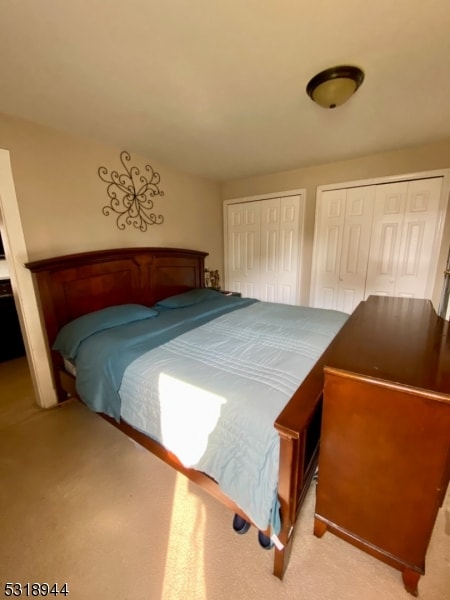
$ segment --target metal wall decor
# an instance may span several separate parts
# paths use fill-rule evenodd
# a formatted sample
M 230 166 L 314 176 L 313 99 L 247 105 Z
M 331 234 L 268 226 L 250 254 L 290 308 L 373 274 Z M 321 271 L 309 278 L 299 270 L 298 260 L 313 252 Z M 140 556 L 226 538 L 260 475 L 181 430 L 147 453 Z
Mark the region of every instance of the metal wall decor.
M 113 212 L 118 215 L 116 221 L 117 227 L 122 230 L 129 224 L 145 233 L 149 225 L 155 225 L 164 223 L 163 215 L 152 212 L 154 204 L 153 200 L 154 196 L 163 196 L 164 192 L 159 189 L 160 176 L 149 164 L 144 167 L 150 174 L 148 178 L 141 174 L 137 166 L 129 167 L 126 163 L 130 162 L 132 156 L 126 151 L 122 151 L 119 158 L 126 172 L 120 174 L 116 171 L 111 171 L 109 176 L 106 167 L 99 167 L 98 172 L 100 179 L 107 184 L 107 193 L 110 199 L 110 203 L 102 208 L 102 212 L 107 216 Z

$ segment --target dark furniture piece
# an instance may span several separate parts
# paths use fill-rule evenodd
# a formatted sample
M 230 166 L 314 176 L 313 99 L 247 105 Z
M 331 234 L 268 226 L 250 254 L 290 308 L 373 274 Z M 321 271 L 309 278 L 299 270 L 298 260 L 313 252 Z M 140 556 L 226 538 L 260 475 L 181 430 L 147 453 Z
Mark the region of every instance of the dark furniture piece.
M 0 280 L 0 329 L 1 333 L 0 350 L 0 362 L 11 360 L 24 355 L 25 351 L 21 329 L 10 281 L 9 279 Z
M 50 349 L 60 328 L 76 317 L 109 306 L 132 302 L 152 306 L 159 300 L 190 289 L 204 286 L 204 261 L 206 253 L 197 251 L 166 248 L 132 248 L 99 251 L 64 256 L 33 262 L 26 265 L 32 272 L 40 300 L 41 310 L 51 357 L 56 390 L 60 401 L 75 393 L 74 378 L 65 371 L 61 356 Z M 283 547 L 274 549 L 274 574 L 281 579 L 288 564 L 295 524 L 303 501 L 315 471 L 318 455 L 324 358 L 323 354 L 281 413 L 274 424 L 280 436 L 279 494 L 282 528 L 279 537 Z M 119 424 L 109 419 L 112 423 L 170 465 L 201 486 L 237 514 L 248 519 L 241 509 L 224 494 L 213 480 L 199 471 L 185 468 L 176 457 L 156 442 L 123 422 Z
M 322 428 L 314 532 L 319 538 L 327 530 L 401 571 L 405 588 L 416 596 L 420 575 L 425 574 L 425 556 L 438 510 L 443 501 L 450 476 L 450 334 L 449 323 L 438 317 L 428 300 L 371 296 L 367 301 L 360 304 L 332 344 L 325 369 Z

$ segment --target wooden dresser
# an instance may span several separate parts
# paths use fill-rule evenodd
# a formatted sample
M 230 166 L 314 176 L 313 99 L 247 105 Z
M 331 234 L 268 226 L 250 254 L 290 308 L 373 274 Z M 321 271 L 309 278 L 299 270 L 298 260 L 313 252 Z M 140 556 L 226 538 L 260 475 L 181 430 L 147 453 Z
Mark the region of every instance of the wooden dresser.
M 314 532 L 319 538 L 328 530 L 401 571 L 405 587 L 411 594 L 417 595 L 419 577 L 425 573 L 425 556 L 436 517 L 444 498 L 450 475 L 450 334 L 449 323 L 438 317 L 428 300 L 372 296 L 359 305 L 329 349 L 325 371 L 323 414 Z

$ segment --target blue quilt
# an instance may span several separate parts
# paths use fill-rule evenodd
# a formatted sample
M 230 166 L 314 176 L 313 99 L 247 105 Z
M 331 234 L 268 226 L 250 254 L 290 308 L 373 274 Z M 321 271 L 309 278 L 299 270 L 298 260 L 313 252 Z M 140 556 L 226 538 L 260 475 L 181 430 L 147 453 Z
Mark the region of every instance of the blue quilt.
M 255 302 L 253 299 L 229 297 L 216 293 L 211 298 L 195 304 L 173 309 L 158 307 L 158 317 L 144 318 L 122 325 L 109 328 L 87 336 L 80 344 L 74 359 L 76 370 L 76 389 L 84 403 L 94 411 L 104 413 L 119 421 L 121 402 L 119 391 L 124 371 L 131 362 L 150 349 L 155 348 L 175 337 L 220 315 Z
M 262 531 L 270 524 L 277 534 L 279 529 L 277 494 L 280 440 L 274 424 L 277 417 L 347 318 L 346 313 L 262 302 L 258 302 L 218 317 L 146 353 L 130 364 L 125 371 L 120 390 L 123 418 L 173 452 L 184 465 L 206 473 L 218 482 L 223 492 L 235 501 Z
M 92 317 L 80 340 L 69 339 L 77 371 L 76 386 L 81 399 L 93 410 L 125 421 L 159 442 L 178 457 L 184 465 L 204 472 L 217 481 L 223 492 L 236 502 L 258 527 L 264 531 L 270 524 L 278 532 L 277 490 L 279 457 L 279 436 L 274 426 L 275 419 L 349 316 L 343 312 L 271 303 L 202 292 L 202 300 L 191 304 L 172 300 L 140 315 L 141 308 L 133 307 L 133 321 L 115 326 L 110 322 L 92 333 Z M 56 346 L 67 346 L 67 335 L 79 329 L 69 326 L 67 331 L 61 330 Z M 93 320 L 97 327 L 98 314 Z

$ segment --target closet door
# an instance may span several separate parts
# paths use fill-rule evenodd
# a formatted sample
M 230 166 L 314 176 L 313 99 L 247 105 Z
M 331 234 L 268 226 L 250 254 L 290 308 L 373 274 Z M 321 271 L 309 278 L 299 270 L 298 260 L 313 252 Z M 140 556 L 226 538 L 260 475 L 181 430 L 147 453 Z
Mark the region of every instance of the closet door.
M 430 297 L 435 274 L 435 266 L 433 259 L 437 252 L 436 241 L 440 213 L 439 209 L 442 183 L 442 178 L 427 179 L 410 181 L 408 187 L 402 234 L 399 253 L 397 275 L 396 275 L 393 295 L 419 298 Z
M 364 298 L 371 234 L 375 190 L 374 185 L 347 189 L 347 193 L 341 259 L 340 264 L 338 293 L 336 309 L 350 314 Z
M 225 289 L 232 291 L 241 292 L 243 296 L 255 298 L 264 301 L 291 304 L 297 304 L 299 295 L 299 281 L 301 238 L 303 230 L 301 226 L 304 208 L 304 196 L 301 192 L 273 198 L 262 197 L 241 202 L 231 202 L 226 204 L 226 229 L 224 233 L 226 244 L 225 267 Z
M 365 298 L 372 294 L 394 296 L 424 298 L 431 294 L 435 273 L 433 262 L 437 252 L 436 241 L 439 223 L 442 177 L 416 180 L 377 185 L 372 241 L 369 256 L 368 271 Z
M 315 243 L 315 291 L 312 305 L 316 307 L 340 310 L 350 313 L 364 297 L 370 241 L 374 194 L 374 186 L 363 186 L 349 189 L 330 190 L 323 193 L 320 200 L 319 219 Z
M 278 302 L 289 304 L 298 304 L 299 290 L 299 278 L 301 247 L 300 219 L 301 197 L 298 195 L 283 197 L 280 200 L 280 233 L 279 256 L 278 283 Z
M 407 193 L 408 181 L 377 185 L 376 190 L 371 243 L 368 262 L 365 298 L 371 295 L 383 295 L 390 296 L 394 295 L 404 218 Z
M 259 299 L 266 301 L 276 302 L 278 294 L 278 279 L 279 257 L 280 235 L 279 231 L 280 215 L 280 198 L 264 200 L 260 203 L 261 209 L 261 227 L 260 264 L 260 292 Z
M 269 199 L 261 201 L 261 216 L 260 281 L 260 300 L 292 304 L 297 303 L 298 293 L 297 287 L 299 263 L 299 218 L 300 196 L 289 196 L 285 197 Z
M 338 299 L 340 266 L 345 215 L 347 189 L 343 189 L 324 191 L 319 200 L 321 205 L 317 207 L 316 215 L 318 219 L 316 225 L 316 230 L 314 246 L 314 270 L 315 282 L 312 303 L 314 307 L 332 309 L 337 306 Z
M 227 263 L 227 277 L 226 288 L 234 291 L 239 292 L 245 297 L 258 298 L 260 293 L 259 283 L 260 271 L 260 202 L 250 202 L 238 204 L 230 204 L 227 208 L 228 229 L 227 233 L 228 247 L 226 259 Z

